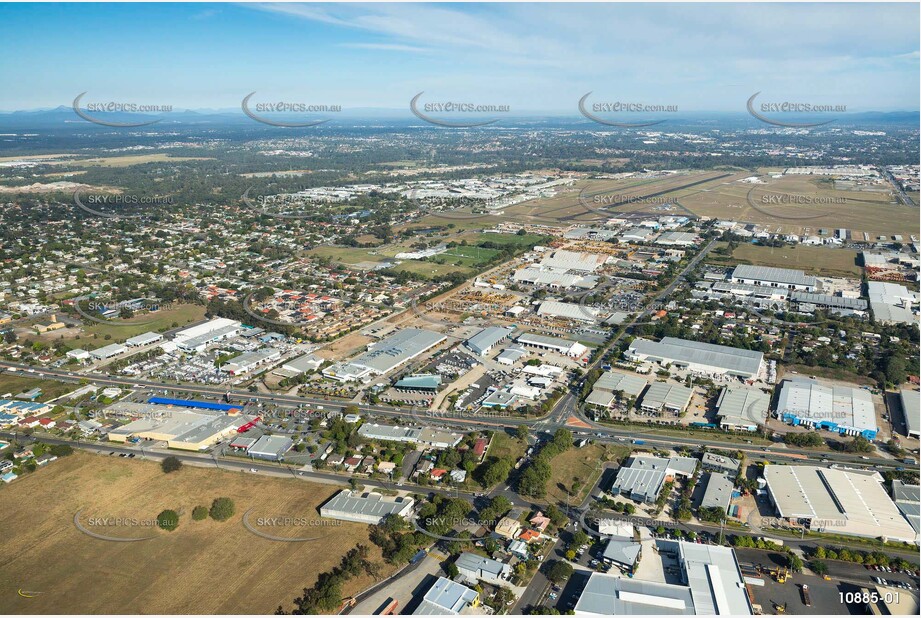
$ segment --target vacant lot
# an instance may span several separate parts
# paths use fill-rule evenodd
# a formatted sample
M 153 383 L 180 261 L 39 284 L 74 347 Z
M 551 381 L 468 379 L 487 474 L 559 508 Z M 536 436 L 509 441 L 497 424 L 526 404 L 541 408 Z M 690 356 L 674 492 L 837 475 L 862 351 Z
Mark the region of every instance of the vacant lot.
M 81 335 L 67 342 L 72 348 L 81 348 L 85 347 L 94 349 L 112 343 L 122 343 L 127 339 L 148 331 L 159 332 L 204 319 L 206 309 L 203 305 L 183 304 L 169 307 L 150 313 L 140 313 L 129 319 L 113 319 L 104 324 L 85 320 L 85 328 Z M 48 341 L 55 341 L 61 338 L 61 332 L 53 331 L 39 338 Z
M 40 388 L 43 393 L 35 400 L 41 402 L 47 402 L 60 396 L 78 389 L 80 385 L 71 383 L 5 374 L 0 376 L 0 398 L 7 394 L 14 396 L 33 389 L 34 388 Z
M 854 250 L 798 245 L 778 248 L 741 244 L 733 252 L 730 262 L 772 267 L 796 269 L 823 276 L 860 277 L 862 269 L 856 264 L 857 254 Z
M 322 537 L 320 541 L 284 542 L 257 537 L 242 525 L 242 514 L 251 508 L 250 523 L 261 517 L 292 517 L 314 522 L 321 521 L 316 508 L 336 491 L 336 487 L 227 471 L 187 467 L 166 476 L 155 463 L 76 453 L 0 489 L 0 526 L 4 531 L 3 553 L 0 557 L 0 609 L 4 614 L 23 613 L 270 614 L 280 605 L 290 611 L 292 599 L 315 582 L 317 574 L 336 566 L 344 553 L 359 543 L 371 546 L 372 558 L 381 565 L 379 550 L 368 542 L 367 525 L 351 524 L 307 528 L 279 527 L 270 529 L 274 536 Z M 168 507 L 180 512 L 180 526 L 172 532 L 136 525 L 106 526 L 92 525 L 91 518 L 134 518 L 147 521 Z M 225 522 L 191 520 L 191 509 L 221 496 L 231 497 L 236 503 L 236 514 Z M 133 542 L 100 541 L 77 530 L 73 517 L 78 510 L 82 526 L 109 536 L 154 538 Z M 350 579 L 343 594 L 354 594 L 370 585 L 370 577 Z M 40 593 L 29 599 L 18 595 L 18 590 Z
M 510 436 L 501 430 L 494 433 L 493 438 L 487 453 L 488 457 L 503 458 L 507 458 L 514 463 L 518 459 L 525 454 L 526 444 L 521 440 Z
M 571 505 L 579 505 L 597 481 L 602 471 L 604 463 L 618 457 L 625 457 L 631 452 L 629 448 L 610 445 L 606 447 L 599 444 L 593 444 L 580 448 L 574 447 L 552 459 L 552 476 L 547 485 L 547 500 L 552 503 L 556 502 L 567 503 L 572 492 Z

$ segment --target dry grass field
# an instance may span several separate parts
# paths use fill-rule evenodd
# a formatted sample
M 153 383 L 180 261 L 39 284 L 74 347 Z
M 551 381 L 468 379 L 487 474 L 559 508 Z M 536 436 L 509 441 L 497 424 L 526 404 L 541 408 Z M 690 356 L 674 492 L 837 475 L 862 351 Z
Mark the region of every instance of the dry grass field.
M 269 529 L 276 536 L 320 537 L 319 541 L 283 542 L 260 538 L 242 525 L 242 514 L 251 508 L 250 523 L 261 517 L 293 517 L 322 522 L 316 508 L 337 490 L 333 486 L 226 471 L 185 466 L 177 473 L 165 475 L 155 463 L 79 453 L 55 462 L 0 489 L 0 528 L 4 529 L 0 573 L 0 612 L 7 614 L 120 614 L 129 613 L 158 614 L 271 614 L 280 605 L 290 611 L 292 599 L 314 583 L 318 573 L 331 569 L 357 543 L 369 545 L 383 576 L 391 570 L 382 562 L 379 550 L 368 541 L 367 525 L 347 524 L 296 529 L 291 526 Z M 180 526 L 172 532 L 138 526 L 93 526 L 89 518 L 118 517 L 152 520 L 166 507 L 180 511 Z M 191 512 L 196 505 L 207 504 L 220 495 L 234 499 L 237 513 L 228 521 L 192 521 Z M 133 542 L 98 541 L 76 529 L 73 518 L 81 510 L 80 522 L 87 528 L 111 536 L 154 538 Z M 372 583 L 369 577 L 350 579 L 343 592 L 354 595 Z M 25 599 L 19 591 L 39 593 Z
M 799 234 L 816 234 L 818 229 L 848 228 L 852 239 L 862 241 L 864 231 L 872 236 L 899 234 L 918 234 L 919 226 L 917 210 L 900 205 L 888 190 L 844 190 L 836 187 L 832 179 L 825 177 L 799 176 L 785 176 L 780 178 L 761 177 L 765 184 L 732 182 L 713 190 L 706 190 L 679 198 L 680 204 L 696 215 L 753 223 L 765 226 L 772 232 Z
M 856 264 L 857 254 L 855 250 L 800 245 L 777 248 L 759 246 L 748 244 L 741 244 L 733 251 L 731 259 L 723 260 L 728 264 L 749 264 L 763 266 L 796 269 L 823 276 L 859 278 L 862 272 L 860 267 Z M 712 254 L 708 261 L 714 263 L 719 261 Z M 724 242 L 717 246 L 725 246 Z

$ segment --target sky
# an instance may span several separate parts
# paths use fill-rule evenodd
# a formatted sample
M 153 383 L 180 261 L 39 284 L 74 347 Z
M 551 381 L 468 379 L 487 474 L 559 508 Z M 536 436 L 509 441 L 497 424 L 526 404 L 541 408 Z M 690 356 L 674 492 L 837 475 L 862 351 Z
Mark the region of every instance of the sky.
M 69 105 L 83 91 L 89 100 L 171 105 L 175 108 L 238 109 L 242 98 L 255 90 L 254 101 L 279 101 L 361 108 L 408 109 L 410 98 L 424 90 L 426 100 L 509 106 L 512 112 L 576 113 L 579 98 L 592 91 L 591 101 L 673 105 L 684 111 L 743 111 L 746 99 L 759 90 L 764 100 L 843 105 L 850 111 L 919 110 L 919 7 L 918 3 L 828 4 L 273 4 L 2 4 L 0 11 L 0 111 Z

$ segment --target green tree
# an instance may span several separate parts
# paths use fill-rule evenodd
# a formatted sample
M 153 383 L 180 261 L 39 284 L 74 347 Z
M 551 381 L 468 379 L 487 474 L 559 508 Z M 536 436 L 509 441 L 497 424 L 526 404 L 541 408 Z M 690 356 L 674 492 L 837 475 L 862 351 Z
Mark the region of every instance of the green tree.
M 169 531 L 175 530 L 179 524 L 179 516 L 177 512 L 168 508 L 157 515 L 157 525 L 162 529 Z
M 221 497 L 214 500 L 210 509 L 209 512 L 210 517 L 218 521 L 226 521 L 235 514 L 235 506 L 233 500 L 227 497 Z
M 546 576 L 551 582 L 559 584 L 568 579 L 573 573 L 573 566 L 566 562 L 557 560 L 552 562 L 547 566 Z
M 529 429 L 527 425 L 519 425 L 516 430 L 516 437 L 522 441 L 526 441 L 529 435 Z
M 169 456 L 162 460 L 161 464 L 161 468 L 164 473 L 171 473 L 177 471 L 182 467 L 182 463 L 177 457 L 173 456 Z
M 206 506 L 199 505 L 193 508 L 192 513 L 192 519 L 195 521 L 200 521 L 205 519 L 208 517 L 209 511 Z

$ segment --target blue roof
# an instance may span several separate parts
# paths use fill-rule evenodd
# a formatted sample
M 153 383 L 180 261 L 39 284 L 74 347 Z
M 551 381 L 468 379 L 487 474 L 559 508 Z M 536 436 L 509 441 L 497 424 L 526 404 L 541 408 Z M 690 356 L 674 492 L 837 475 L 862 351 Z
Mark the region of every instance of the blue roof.
M 227 411 L 234 409 L 240 410 L 241 406 L 239 405 L 225 404 L 213 402 L 209 402 L 190 400 L 173 399 L 169 398 L 153 397 L 148 400 L 148 403 L 164 405 L 169 405 L 192 408 Z

